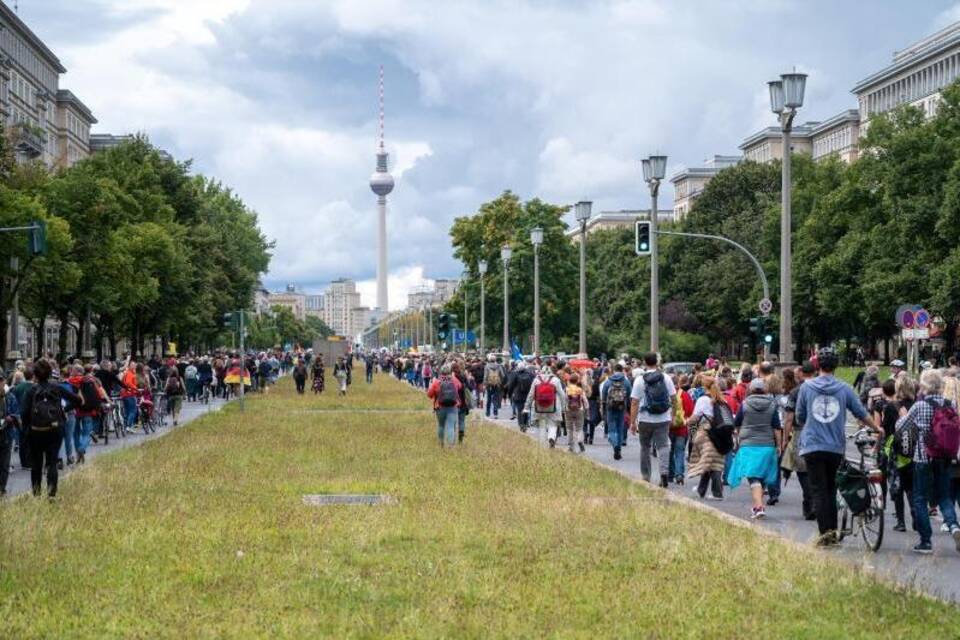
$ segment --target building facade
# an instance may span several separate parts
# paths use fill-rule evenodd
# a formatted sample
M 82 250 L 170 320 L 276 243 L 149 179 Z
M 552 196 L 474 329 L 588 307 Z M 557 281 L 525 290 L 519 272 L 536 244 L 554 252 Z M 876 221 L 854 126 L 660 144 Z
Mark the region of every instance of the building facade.
M 363 307 L 360 303 L 360 294 L 356 289 L 356 284 L 353 280 L 342 278 L 331 282 L 324 294 L 322 317 L 323 321 L 339 335 L 348 336 L 356 335 L 354 328 L 354 310 Z
M 674 202 L 673 211 L 674 219 L 680 220 L 692 209 L 693 203 L 713 177 L 723 169 L 737 164 L 742 160 L 742 156 L 715 155 L 705 160 L 703 167 L 689 168 L 683 168 L 669 179 L 674 187 Z
M 269 301 L 271 308 L 275 306 L 285 307 L 289 309 L 297 319 L 304 320 L 306 316 L 306 295 L 298 290 L 292 285 L 287 285 L 286 290 L 282 292 L 274 292 L 269 295 Z
M 766 163 L 782 159 L 782 133 L 779 126 L 771 126 L 753 134 L 746 138 L 739 146 L 743 154 L 743 159 L 761 163 Z M 798 125 L 794 125 L 791 135 L 791 149 L 793 153 L 805 153 L 810 154 L 812 150 L 812 131 L 820 122 L 808 122 Z
M 960 76 L 960 21 L 949 26 L 893 54 L 892 63 L 857 83 L 851 90 L 857 97 L 864 128 L 873 116 L 884 113 L 905 104 L 920 107 L 929 117 L 935 112 L 941 90 Z
M 324 295 L 322 294 L 305 295 L 305 315 L 312 317 L 323 318 L 324 300 Z
M 444 304 L 454 297 L 459 286 L 459 280 L 454 278 L 443 278 L 434 280 L 434 291 L 433 295 L 434 303 L 440 305 Z
M 0 114 L 6 126 L 12 130 L 16 157 L 21 162 L 40 160 L 50 168 L 68 166 L 90 155 L 90 127 L 97 122 L 90 110 L 72 93 L 59 87 L 60 77 L 66 70 L 55 55 L 5 3 L 0 2 Z
M 811 153 L 814 160 L 820 160 L 827 157 L 836 156 L 845 162 L 850 163 L 859 158 L 860 115 L 858 110 L 853 109 L 844 111 L 822 122 L 813 128 Z
M 637 220 L 650 220 L 651 209 L 644 210 L 631 210 L 603 211 L 590 218 L 586 225 L 586 234 L 589 235 L 597 231 L 608 229 L 615 229 L 634 228 Z M 673 209 L 658 210 L 658 222 L 671 222 L 675 220 Z M 565 235 L 575 243 L 580 243 L 580 225 L 572 225 Z

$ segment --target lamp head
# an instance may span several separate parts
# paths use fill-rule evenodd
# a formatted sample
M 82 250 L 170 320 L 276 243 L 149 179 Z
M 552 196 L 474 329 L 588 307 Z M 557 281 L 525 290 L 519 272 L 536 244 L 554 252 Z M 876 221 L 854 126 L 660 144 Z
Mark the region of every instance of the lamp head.
M 478 266 L 479 274 L 484 275 L 487 273 L 488 265 L 487 261 L 483 259 L 479 261 Z
M 771 110 L 778 115 L 784 111 L 785 103 L 784 87 L 782 80 L 777 80 L 768 82 Z
M 784 103 L 786 107 L 794 109 L 802 107 L 804 99 L 805 85 L 807 74 L 795 72 L 780 75 L 783 86 L 784 96 Z
M 504 263 L 508 263 L 511 258 L 512 254 L 512 249 L 509 244 L 504 244 L 501 249 L 501 258 Z
M 532 229 L 530 234 L 531 242 L 534 246 L 540 246 L 543 242 L 544 233 L 543 228 L 538 226 Z
M 581 201 L 576 203 L 575 208 L 575 216 L 576 220 L 582 223 L 587 221 L 591 218 L 592 205 L 592 201 Z
M 662 180 L 665 176 L 667 160 L 667 156 L 663 155 L 654 155 L 649 158 L 653 180 Z
M 649 158 L 645 158 L 641 160 L 643 177 L 645 182 L 649 182 L 652 178 L 652 169 L 651 162 Z

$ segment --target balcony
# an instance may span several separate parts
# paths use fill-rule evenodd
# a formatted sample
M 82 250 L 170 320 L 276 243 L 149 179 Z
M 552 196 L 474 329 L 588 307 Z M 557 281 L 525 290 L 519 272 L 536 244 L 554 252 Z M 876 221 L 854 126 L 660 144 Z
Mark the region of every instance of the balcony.
M 31 125 L 27 123 L 18 123 L 12 126 L 14 143 L 17 152 L 30 159 L 39 157 L 43 154 L 45 145 L 47 140 L 47 134 L 45 130 L 39 127 Z

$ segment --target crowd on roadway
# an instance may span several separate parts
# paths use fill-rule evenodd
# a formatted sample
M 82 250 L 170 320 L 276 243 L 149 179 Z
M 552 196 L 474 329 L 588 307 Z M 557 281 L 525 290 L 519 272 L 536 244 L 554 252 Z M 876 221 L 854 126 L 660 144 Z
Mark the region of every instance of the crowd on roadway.
M 292 370 L 297 360 L 310 362 L 311 352 L 290 353 L 274 352 L 247 353 L 242 359 L 237 352 L 217 351 L 205 355 L 191 354 L 181 357 L 152 356 L 146 360 L 128 356 L 120 360 L 105 359 L 99 362 L 83 362 L 80 358 L 60 363 L 50 354 L 35 361 L 17 361 L 9 374 L 0 371 L 0 408 L 0 497 L 6 494 L 13 454 L 17 454 L 20 468 L 30 470 L 33 495 L 40 495 L 45 470 L 48 496 L 56 497 L 59 473 L 66 466 L 84 463 L 89 446 L 134 433 L 151 433 L 164 426 L 168 418 L 177 427 L 184 402 L 208 404 L 212 398 L 228 399 L 243 391 L 266 393 L 281 373 Z
M 795 475 L 801 488 L 800 510 L 804 519 L 817 521 L 819 546 L 838 544 L 837 475 L 846 458 L 849 416 L 871 433 L 875 465 L 883 471 L 883 493 L 895 503 L 895 531 L 907 531 L 906 514 L 919 539 L 915 552 L 932 552 L 931 516 L 938 518 L 960 552 L 960 531 L 955 510 L 960 496 L 960 423 L 955 408 L 960 405 L 960 369 L 954 356 L 939 369 L 924 361 L 919 377 L 910 376 L 901 360 L 892 361 L 888 380 L 880 380 L 880 367 L 869 365 L 853 386 L 834 375 L 840 361 L 832 349 L 820 349 L 798 367 L 777 367 L 770 362 L 734 367 L 712 355 L 683 373 L 666 373 L 654 353 L 639 359 L 506 358 L 498 354 L 459 354 L 371 353 L 366 356 L 368 381 L 375 370 L 383 370 L 427 392 L 436 413 L 440 447 L 448 447 L 464 441 L 468 413 L 482 409 L 486 417 L 498 419 L 503 412 L 523 430 L 534 429 L 551 449 L 564 439 L 570 452 L 585 452 L 601 428 L 616 462 L 632 436 L 637 436 L 642 479 L 666 487 L 691 481 L 694 494 L 705 500 L 723 500 L 724 492 L 746 484 L 751 494 L 750 518 L 761 519 L 780 502 L 782 482 Z

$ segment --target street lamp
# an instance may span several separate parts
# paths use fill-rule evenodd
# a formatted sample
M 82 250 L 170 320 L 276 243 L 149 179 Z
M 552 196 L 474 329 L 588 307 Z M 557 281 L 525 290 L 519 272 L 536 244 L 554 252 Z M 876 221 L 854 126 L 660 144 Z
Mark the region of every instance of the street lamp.
M 478 268 L 480 276 L 481 293 L 480 296 L 480 329 L 479 348 L 482 355 L 484 351 L 485 335 L 485 289 L 484 282 L 488 267 L 488 263 L 485 259 L 481 259 L 478 264 Z
M 468 291 L 467 286 L 469 282 L 469 271 L 465 269 L 462 275 L 463 280 L 464 302 L 464 315 L 463 340 L 463 351 L 465 355 L 467 351 L 468 315 Z
M 791 155 L 790 135 L 792 130 L 792 125 L 798 109 L 803 105 L 807 74 L 794 72 L 782 74 L 780 80 L 768 82 L 771 110 L 778 116 L 782 134 L 782 202 L 781 225 L 780 268 L 780 338 L 779 359 L 780 363 L 793 362 L 792 313 L 792 284 Z
M 586 229 L 588 220 L 591 216 L 592 202 L 588 201 L 581 201 L 575 204 L 575 218 L 580 224 L 580 289 L 579 312 L 579 352 L 582 357 L 586 357 L 586 277 L 585 273 L 586 253 Z
M 510 246 L 506 244 L 501 247 L 501 257 L 503 264 L 503 289 L 504 293 L 503 342 L 503 347 L 504 353 L 510 354 L 509 335 L 509 302 L 508 295 L 509 291 L 508 278 L 508 268 L 510 259 L 512 255 L 512 250 Z
M 532 229 L 530 234 L 531 242 L 534 248 L 534 330 L 533 351 L 535 356 L 540 354 L 540 304 L 539 281 L 539 248 L 543 241 L 544 232 L 542 228 L 538 226 Z
M 657 229 L 658 217 L 657 201 L 660 183 L 665 176 L 667 157 L 663 155 L 655 155 L 641 161 L 642 165 L 643 177 L 649 188 L 651 196 L 650 231 L 651 288 L 650 350 L 654 353 L 659 353 L 659 281 Z

